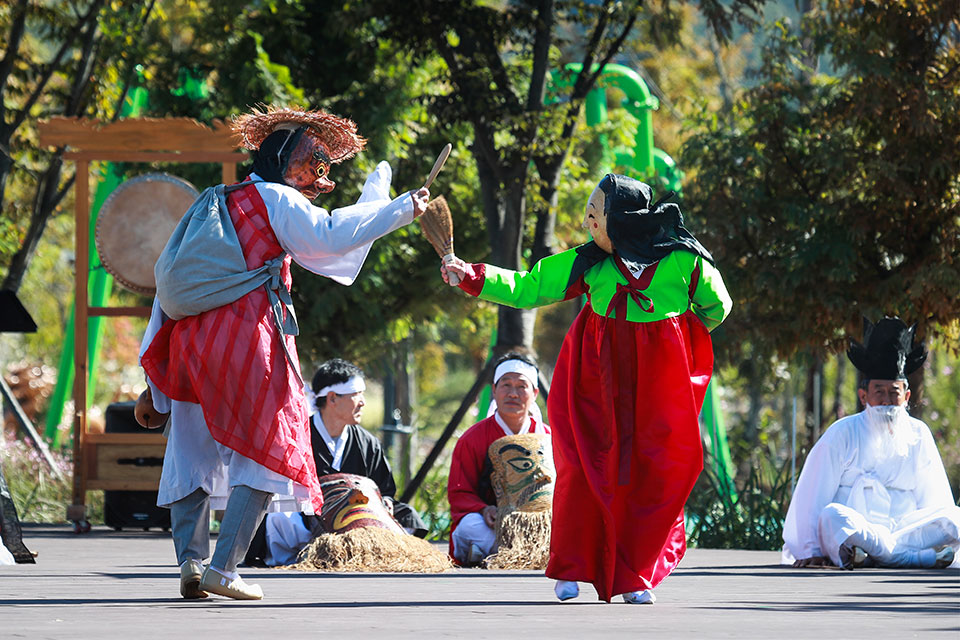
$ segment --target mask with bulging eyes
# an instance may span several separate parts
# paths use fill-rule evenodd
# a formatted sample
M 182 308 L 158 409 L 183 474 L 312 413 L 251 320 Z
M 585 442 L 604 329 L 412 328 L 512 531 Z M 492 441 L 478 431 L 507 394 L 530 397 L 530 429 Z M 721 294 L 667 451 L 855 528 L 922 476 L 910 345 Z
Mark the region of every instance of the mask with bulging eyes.
M 353 474 L 331 474 L 319 478 L 324 501 L 320 517 L 324 530 L 329 533 L 344 533 L 353 529 L 364 527 L 375 527 L 387 529 L 399 534 L 405 533 L 402 528 L 387 510 L 377 485 L 369 478 Z
M 315 199 L 319 194 L 331 192 L 337 184 L 328 178 L 332 163 L 329 151 L 321 142 L 311 135 L 310 129 L 301 133 L 297 132 L 290 138 L 295 146 L 289 157 L 284 174 L 284 179 L 287 184 L 299 191 L 310 200 Z
M 492 465 L 491 479 L 496 497 L 498 510 L 543 511 L 551 508 L 555 475 L 549 437 L 539 434 L 521 434 L 502 437 L 492 443 L 488 449 L 488 455 Z

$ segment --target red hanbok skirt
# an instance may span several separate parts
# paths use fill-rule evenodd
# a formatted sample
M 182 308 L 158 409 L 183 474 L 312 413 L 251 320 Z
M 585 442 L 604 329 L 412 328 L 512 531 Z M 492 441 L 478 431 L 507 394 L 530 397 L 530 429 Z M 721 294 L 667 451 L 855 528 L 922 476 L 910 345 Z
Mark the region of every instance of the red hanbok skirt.
M 601 600 L 609 601 L 614 595 L 656 587 L 678 564 L 686 549 L 682 508 L 703 467 L 698 417 L 713 368 L 712 342 L 704 324 L 692 313 L 644 324 L 599 316 L 587 305 L 566 335 L 555 369 L 548 404 L 557 474 L 554 498 L 551 549 L 546 575 L 550 578 L 593 583 Z

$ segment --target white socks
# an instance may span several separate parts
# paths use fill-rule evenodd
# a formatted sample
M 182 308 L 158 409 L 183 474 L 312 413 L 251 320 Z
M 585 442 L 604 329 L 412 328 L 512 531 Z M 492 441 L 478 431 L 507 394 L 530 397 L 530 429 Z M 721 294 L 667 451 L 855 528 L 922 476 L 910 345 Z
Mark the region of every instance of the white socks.
M 228 580 L 228 583 L 234 581 L 240 577 L 238 573 L 234 571 L 228 571 L 214 567 L 212 565 L 207 568 L 219 574 Z

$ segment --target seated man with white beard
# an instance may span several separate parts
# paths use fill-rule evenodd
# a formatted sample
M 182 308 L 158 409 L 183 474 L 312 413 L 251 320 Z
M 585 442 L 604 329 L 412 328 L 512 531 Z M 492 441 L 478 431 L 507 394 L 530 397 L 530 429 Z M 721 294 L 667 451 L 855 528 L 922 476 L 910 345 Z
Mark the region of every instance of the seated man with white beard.
M 922 366 L 927 354 L 923 345 L 913 345 L 914 331 L 897 318 L 885 318 L 874 325 L 865 319 L 863 346 L 853 341 L 847 356 L 864 376 L 857 393 L 866 410 L 835 422 L 810 451 L 797 484 L 784 524 L 783 562 L 798 567 L 836 566 L 851 569 L 865 566 L 927 568 L 944 568 L 953 564 L 960 541 L 960 508 L 955 504 L 939 453 L 927 424 L 908 415 L 906 409 L 910 396 L 906 377 Z

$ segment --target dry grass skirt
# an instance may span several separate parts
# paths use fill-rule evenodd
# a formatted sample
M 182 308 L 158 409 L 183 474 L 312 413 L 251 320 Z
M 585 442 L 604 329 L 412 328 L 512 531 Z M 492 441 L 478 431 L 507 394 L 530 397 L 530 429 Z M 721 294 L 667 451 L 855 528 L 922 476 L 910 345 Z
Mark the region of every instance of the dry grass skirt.
M 306 571 L 352 572 L 438 573 L 451 569 L 453 565 L 447 554 L 437 550 L 428 542 L 412 535 L 400 534 L 378 527 L 364 527 L 351 530 L 342 534 L 323 534 L 315 538 L 300 552 L 297 563 L 288 568 Z
M 497 526 L 497 535 L 498 551 L 486 559 L 485 566 L 490 569 L 513 569 L 542 570 L 546 568 L 549 559 L 552 510 L 531 512 L 514 511 L 503 515 L 498 515 Z

